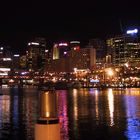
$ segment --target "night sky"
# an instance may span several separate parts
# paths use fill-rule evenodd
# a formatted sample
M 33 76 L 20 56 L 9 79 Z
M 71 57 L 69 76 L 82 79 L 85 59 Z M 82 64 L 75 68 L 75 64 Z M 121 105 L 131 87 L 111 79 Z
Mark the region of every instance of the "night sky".
M 1 2 L 0 7 L 0 43 L 10 45 L 13 49 L 18 50 L 24 50 L 28 41 L 35 37 L 46 37 L 49 46 L 53 41 L 68 40 L 81 40 L 82 44 L 86 44 L 90 38 L 105 38 L 111 35 L 121 34 L 121 29 L 120 22 L 124 32 L 128 27 L 135 26 L 140 26 L 140 5 L 138 1 L 132 0 L 133 1 L 115 0 L 110 1 L 108 0 L 103 0 L 99 1 L 95 0 L 90 1 L 88 0 L 81 1 L 79 0 L 63 1 L 58 0 L 56 1 L 52 0 L 50 1 L 46 0 L 46 1 L 41 0 L 35 1 L 36 0 L 30 1 L 23 1 L 25 2 L 20 1 L 7 1 Z

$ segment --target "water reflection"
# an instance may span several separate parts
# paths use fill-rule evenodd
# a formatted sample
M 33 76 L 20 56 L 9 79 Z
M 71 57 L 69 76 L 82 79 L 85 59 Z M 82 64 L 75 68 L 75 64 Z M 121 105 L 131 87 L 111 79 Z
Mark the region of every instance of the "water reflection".
M 0 97 L 0 135 L 0 139 L 4 139 L 6 140 L 10 139 L 19 140 L 33 140 L 34 138 L 34 124 L 36 120 L 37 108 L 37 99 L 36 92 L 28 94 L 25 93 L 27 92 L 23 89 L 16 89 L 4 88 L 6 89 L 1 89 L 2 94 Z
M 61 134 L 62 140 L 69 140 L 68 131 L 68 121 L 67 108 L 68 110 L 67 101 L 67 92 L 63 90 L 61 91 L 59 91 L 57 92 L 58 96 L 58 101 L 59 105 L 58 106 L 58 111 L 59 119 L 61 126 L 60 124 L 61 128 Z
M 129 140 L 139 140 L 140 138 L 140 102 L 139 98 L 140 94 L 140 90 L 136 89 L 130 89 L 126 91 L 127 96 L 126 94 L 125 99 L 126 108 L 127 122 L 127 131 L 125 133 Z
M 108 102 L 109 106 L 110 120 L 110 126 L 113 126 L 114 124 L 114 96 L 111 88 L 110 90 L 109 88 L 108 93 Z
M 131 140 L 140 139 L 140 89 L 100 89 L 92 88 L 90 89 L 80 89 L 60 90 L 56 91 L 58 99 L 58 113 L 60 121 L 61 127 L 61 134 L 62 140 L 103 140 Z M 34 125 L 38 117 L 38 89 L 28 89 L 5 89 L 2 91 L 4 95 L 0 95 L 0 139 L 29 140 L 34 140 Z
M 123 140 L 127 139 L 123 132 L 126 130 L 125 107 L 125 103 L 123 100 L 122 95 L 119 90 L 115 90 L 109 89 L 105 90 L 93 89 L 75 89 L 68 91 L 64 91 L 59 93 L 59 109 L 64 107 L 62 103 L 66 102 L 66 101 L 61 101 L 64 95 L 67 102 L 66 105 L 67 115 L 65 119 L 61 114 L 61 122 L 66 119 L 66 121 L 64 121 L 62 125 L 67 124 L 65 128 L 64 127 L 62 128 L 63 132 L 67 132 L 64 138 L 64 133 L 61 135 L 63 135 L 63 139 L 61 140 L 73 140 L 98 139 L 98 140 L 103 139 L 107 140 L 110 139 L 114 140 L 115 139 L 119 139 Z M 63 110 L 61 109 L 60 111 L 63 115 Z
M 10 119 L 9 115 L 10 117 L 10 96 L 8 95 L 3 95 L 5 96 L 0 96 L 0 129 L 3 131 L 0 131 L 0 140 L 2 136 L 2 138 L 5 138 L 5 135 L 8 135 L 9 133 L 10 132 L 6 131 L 8 127 L 9 128 Z

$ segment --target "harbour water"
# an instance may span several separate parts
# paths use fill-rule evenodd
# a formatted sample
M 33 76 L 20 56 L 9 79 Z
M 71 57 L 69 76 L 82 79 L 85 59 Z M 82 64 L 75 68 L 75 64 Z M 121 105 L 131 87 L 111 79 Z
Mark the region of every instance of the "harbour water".
M 107 88 L 109 89 L 85 88 L 80 89 L 60 90 L 56 91 L 58 102 L 58 114 L 60 122 L 61 128 L 61 136 L 62 140 L 124 140 L 140 140 L 140 88 L 124 88 L 126 89 L 119 88 L 115 89 Z M 38 102 L 39 92 L 37 88 L 5 88 L 0 90 L 0 140 L 34 140 L 34 126 L 39 115 L 38 110 L 39 103 Z

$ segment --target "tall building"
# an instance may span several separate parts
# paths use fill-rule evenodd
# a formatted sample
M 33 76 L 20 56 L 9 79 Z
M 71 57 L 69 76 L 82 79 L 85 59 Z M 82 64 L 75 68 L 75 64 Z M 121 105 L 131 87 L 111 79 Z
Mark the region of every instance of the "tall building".
M 81 69 L 90 69 L 90 70 L 94 69 L 94 68 L 96 64 L 96 50 L 93 48 L 83 48 L 78 51 L 74 50 L 69 51 L 68 56 L 67 60 L 68 59 L 66 66 L 67 64 L 68 71 L 73 71 L 74 68 Z
M 46 57 L 45 59 L 46 55 L 45 56 L 46 52 L 45 54 L 46 46 L 46 40 L 43 38 L 35 38 L 34 40 L 28 43 L 27 54 L 26 52 L 27 58 L 27 62 L 28 62 L 27 66 L 29 71 L 44 71 L 45 65 L 45 61 Z
M 70 45 L 69 43 L 70 47 L 70 50 L 78 50 L 76 51 L 80 50 L 80 41 L 70 41 Z
M 23 69 L 27 69 L 27 56 L 26 55 L 22 55 L 21 57 L 20 55 L 20 68 Z
M 137 64 L 140 60 L 140 38 L 138 36 L 130 34 L 125 34 L 123 35 L 117 36 L 113 38 L 107 39 L 108 53 L 109 56 L 110 54 L 112 61 L 112 63 L 115 65 L 123 65 L 123 64 L 128 62 L 130 63 Z
M 0 67 L 7 67 L 11 68 L 12 66 L 12 54 L 11 47 L 7 46 L 3 46 L 1 47 L 0 48 Z
M 55 43 L 53 47 L 53 60 L 59 59 L 59 49 L 58 44 Z
M 47 49 L 45 50 L 45 57 L 46 57 L 46 60 L 45 60 L 46 62 L 45 62 L 45 70 L 47 73 L 48 71 L 52 71 L 51 63 L 53 59 L 55 60 L 58 59 L 57 57 L 54 57 L 53 53 L 52 54 L 53 50 Z M 54 57 L 54 58 L 53 57 Z
M 55 43 L 53 47 L 53 60 L 62 58 L 67 56 L 67 52 L 71 49 L 70 48 L 69 44 L 65 42 L 66 43 L 61 43 L 63 42 L 59 43 Z
M 107 52 L 107 47 L 104 41 L 100 39 L 90 39 L 89 42 L 89 47 L 94 47 L 92 48 L 96 49 L 96 63 L 97 67 L 99 65 L 101 65 L 105 63 L 105 59 Z
M 20 68 L 20 55 L 18 54 L 14 54 L 12 60 L 13 64 L 12 67 L 13 65 L 13 70 L 19 70 Z
M 73 49 L 67 52 L 67 55 L 58 59 L 52 60 L 51 65 L 51 70 L 54 72 L 73 72 L 74 70 L 74 68 L 81 69 L 88 69 L 92 70 L 94 67 L 96 63 L 96 52 L 94 48 L 83 48 L 78 51 Z

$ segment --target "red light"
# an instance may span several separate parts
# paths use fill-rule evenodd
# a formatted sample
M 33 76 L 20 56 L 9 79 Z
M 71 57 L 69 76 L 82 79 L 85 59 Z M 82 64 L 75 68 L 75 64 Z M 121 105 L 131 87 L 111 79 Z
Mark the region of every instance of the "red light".
M 75 51 L 79 51 L 80 50 L 80 46 L 76 46 L 73 48 Z

